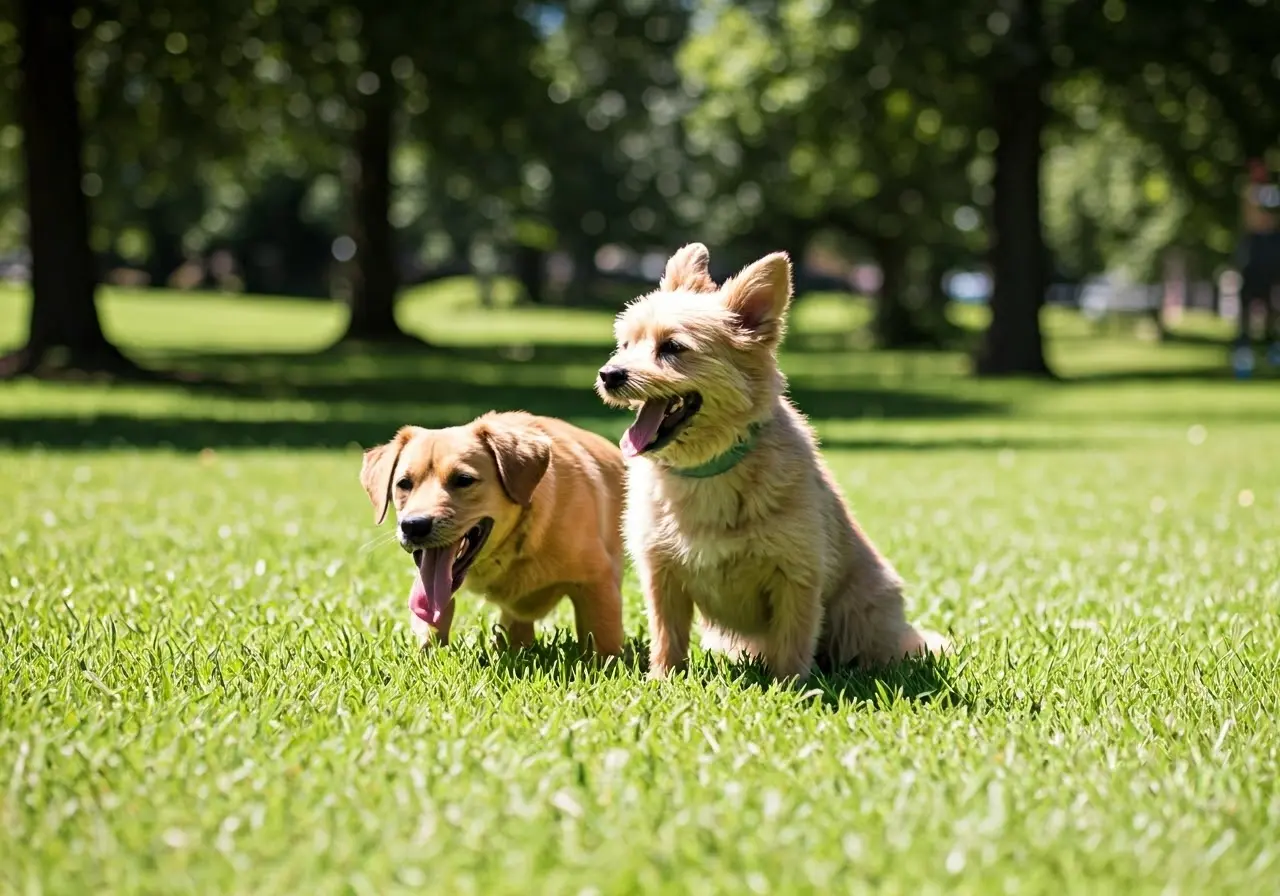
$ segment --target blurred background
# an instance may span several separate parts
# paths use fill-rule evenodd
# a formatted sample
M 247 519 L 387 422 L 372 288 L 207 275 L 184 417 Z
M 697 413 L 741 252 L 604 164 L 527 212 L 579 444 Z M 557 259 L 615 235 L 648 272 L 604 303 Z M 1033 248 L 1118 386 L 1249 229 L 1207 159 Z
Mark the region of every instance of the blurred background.
M 1249 376 L 1255 365 L 1230 351 L 1248 320 L 1266 344 L 1264 301 L 1274 280 L 1251 235 L 1268 230 L 1280 105 L 1280 5 L 1272 0 L 779 0 L 609 0 L 420 2 L 312 0 L 5 0 L 0 6 L 0 276 L 8 282 L 5 375 L 57 368 L 136 374 L 136 359 L 103 324 L 97 296 L 153 290 L 156 304 L 235 294 L 302 297 L 342 311 L 315 346 L 388 344 L 426 353 L 447 303 L 409 323 L 396 302 L 409 291 L 448 281 L 493 311 L 543 308 L 550 321 L 572 309 L 612 310 L 654 284 L 670 251 L 694 238 L 710 245 L 717 279 L 767 251 L 786 248 L 797 262 L 798 294 L 839 294 L 866 312 L 851 316 L 840 346 L 959 350 L 977 374 L 1055 374 L 1046 346 L 1046 307 L 1075 315 L 1093 332 L 1120 333 L 1137 340 L 1196 339 L 1220 346 L 1220 368 Z M 215 306 L 218 327 L 253 335 L 248 301 Z M 1241 277 L 1251 256 L 1263 275 Z

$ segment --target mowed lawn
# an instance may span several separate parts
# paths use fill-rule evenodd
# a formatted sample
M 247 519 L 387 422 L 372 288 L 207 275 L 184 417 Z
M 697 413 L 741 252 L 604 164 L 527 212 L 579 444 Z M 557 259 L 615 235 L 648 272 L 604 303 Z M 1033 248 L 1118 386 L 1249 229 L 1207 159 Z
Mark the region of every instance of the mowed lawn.
M 815 679 L 809 695 L 765 686 L 756 672 L 698 653 L 689 678 L 651 685 L 636 657 L 599 669 L 576 660 L 565 607 L 533 651 L 513 657 L 492 652 L 487 629 L 497 618 L 465 593 L 452 647 L 422 656 L 410 641 L 405 600 L 413 571 L 357 485 L 361 451 L 407 422 L 440 425 L 509 406 L 562 415 L 616 438 L 628 422 L 601 406 L 589 386 L 609 347 L 608 313 L 478 308 L 466 282 L 416 292 L 403 305 L 404 324 L 439 344 L 438 350 L 317 356 L 342 324 L 336 307 L 299 301 L 111 293 L 103 301 L 110 334 L 149 364 L 207 373 L 197 386 L 0 383 L 0 891 L 20 893 L 795 893 L 1269 893 L 1280 889 L 1280 378 L 1238 383 L 1226 377 L 1220 324 L 1192 321 L 1183 339 L 1159 346 L 1121 335 L 1093 337 L 1076 317 L 1053 315 L 1051 354 L 1067 383 L 974 382 L 958 354 L 870 353 L 849 335 L 866 309 L 830 296 L 799 303 L 784 360 L 797 401 L 818 426 L 829 461 L 865 529 L 910 582 L 911 616 L 956 638 L 957 656 L 875 677 L 851 674 Z M 24 298 L 0 291 L 0 347 L 20 340 Z M 627 628 L 642 658 L 646 627 L 633 573 L 627 572 Z

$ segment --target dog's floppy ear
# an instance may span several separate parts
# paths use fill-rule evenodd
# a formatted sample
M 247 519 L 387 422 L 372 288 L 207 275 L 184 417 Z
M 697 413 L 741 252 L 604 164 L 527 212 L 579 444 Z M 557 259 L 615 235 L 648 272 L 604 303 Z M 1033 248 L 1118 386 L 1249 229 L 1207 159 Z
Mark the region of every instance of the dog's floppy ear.
M 668 292 L 683 290 L 702 293 L 715 292 L 716 286 L 709 273 L 709 251 L 703 243 L 694 242 L 686 245 L 674 253 L 667 262 L 664 274 L 660 282 L 660 290 Z
M 503 489 L 513 502 L 525 508 L 531 505 L 534 491 L 543 478 L 549 466 L 551 453 L 551 443 L 549 437 L 532 428 L 516 428 L 486 420 L 478 429 L 479 436 L 494 457 Z
M 791 263 L 786 252 L 775 252 L 749 265 L 728 281 L 723 288 L 724 304 L 739 317 L 741 326 L 755 337 L 771 345 L 776 345 L 781 339 L 784 327 L 784 319 L 792 294 L 792 272 Z
M 401 428 L 390 442 L 364 451 L 360 481 L 366 491 L 375 510 L 375 525 L 379 525 L 384 521 L 391 499 L 392 479 L 400 453 L 413 434 L 415 428 L 407 426 Z

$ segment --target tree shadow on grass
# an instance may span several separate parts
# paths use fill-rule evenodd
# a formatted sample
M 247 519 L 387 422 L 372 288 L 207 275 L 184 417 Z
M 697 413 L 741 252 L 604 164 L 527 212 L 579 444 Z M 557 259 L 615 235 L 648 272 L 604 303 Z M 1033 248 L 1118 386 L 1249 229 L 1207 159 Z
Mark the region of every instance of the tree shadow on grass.
M 454 347 L 444 352 L 350 355 L 336 362 L 320 356 L 268 355 L 191 355 L 189 365 L 201 379 L 188 381 L 179 386 L 193 395 L 252 400 L 294 400 L 327 403 L 357 402 L 368 405 L 420 403 L 427 412 L 433 404 L 466 405 L 480 413 L 493 407 L 514 407 L 568 418 L 601 416 L 606 409 L 593 390 L 596 371 L 608 354 L 588 345 L 542 345 L 522 347 Z M 944 418 L 1001 412 L 1002 404 L 952 394 L 890 388 L 855 374 L 824 384 L 802 376 L 794 377 L 790 392 L 793 401 L 812 417 L 845 419 L 882 418 Z
M 956 689 L 950 678 L 948 660 L 931 657 L 905 661 L 876 671 L 848 668 L 816 670 L 805 683 L 783 688 L 796 699 L 817 700 L 832 710 L 852 705 L 883 709 L 901 700 L 923 703 L 939 702 L 943 706 L 968 706 L 970 701 Z M 586 653 L 570 631 L 559 629 L 540 633 L 534 644 L 515 651 L 499 649 L 491 636 L 478 662 L 506 681 L 545 680 L 564 686 L 598 677 L 644 678 L 648 671 L 649 640 L 641 634 L 626 639 L 621 657 L 604 658 Z M 733 660 L 703 651 L 695 651 L 685 676 L 704 685 L 724 681 L 740 688 L 766 690 L 778 687 L 760 660 Z
M 391 346 L 375 350 L 360 346 L 340 346 L 321 352 L 273 352 L 259 353 L 206 351 L 175 354 L 171 360 L 173 366 L 186 369 L 221 371 L 230 368 L 251 371 L 274 369 L 281 372 L 334 371 L 351 365 L 366 366 L 370 363 L 397 368 L 430 366 L 458 361 L 504 363 L 531 363 L 565 365 L 590 365 L 597 368 L 606 362 L 612 350 L 610 345 L 579 342 L 548 343 L 541 342 L 466 345 L 434 345 L 428 348 L 407 349 Z
M 1226 357 L 1220 366 L 1197 365 L 1172 368 L 1108 371 L 1082 374 L 1065 378 L 1064 382 L 1071 385 L 1107 385 L 1129 383 L 1198 382 L 1234 382 L 1241 388 L 1262 388 L 1274 389 L 1276 384 L 1280 382 L 1280 372 L 1270 370 L 1264 365 L 1259 365 L 1250 379 L 1237 380 Z
M 1080 451 L 1097 445 L 1099 439 L 1092 436 L 1088 439 L 1072 438 L 1028 438 L 1005 436 L 981 437 L 951 437 L 935 439 L 903 438 L 876 437 L 823 437 L 820 441 L 820 450 L 825 451 L 917 453 L 943 452 L 1022 451 Z
M 0 447 L 13 450 L 42 449 L 61 451 L 137 450 L 160 449 L 185 453 L 229 449 L 336 450 L 371 447 L 389 440 L 400 426 L 409 423 L 430 426 L 443 426 L 465 422 L 480 412 L 451 415 L 430 408 L 422 413 L 382 416 L 375 414 L 368 419 L 276 420 L 226 420 L 171 416 L 137 417 L 114 413 L 68 416 L 0 417 Z M 823 452 L 893 452 L 1054 451 L 1081 450 L 1097 443 L 1098 439 L 1047 439 L 1008 437 L 969 437 L 934 439 L 875 437 L 822 437 L 820 447 Z M 613 440 L 625 429 L 629 419 L 620 417 L 616 421 L 602 415 L 593 418 L 570 417 L 572 422 Z
M 797 698 L 820 700 L 827 708 L 836 709 L 850 705 L 883 709 L 901 700 L 924 704 L 938 702 L 944 706 L 967 706 L 968 702 L 955 687 L 950 677 L 949 661 L 933 657 L 907 660 L 877 669 L 862 669 L 852 666 L 833 668 L 818 666 L 807 681 L 792 687 Z M 768 689 L 777 686 L 761 661 L 749 659 L 731 661 L 723 657 L 704 654 L 702 666 L 693 665 L 691 673 L 704 681 L 725 678 L 744 688 Z
M 111 447 L 166 448 L 182 451 L 232 447 L 331 448 L 381 443 L 407 422 L 430 427 L 461 424 L 489 410 L 521 410 L 563 418 L 613 438 L 629 423 L 626 414 L 605 407 L 592 390 L 594 367 L 576 366 L 569 358 L 586 356 L 584 346 L 538 346 L 535 360 L 513 360 L 494 347 L 344 356 L 322 355 L 183 355 L 186 374 L 179 382 L 139 387 L 138 405 L 145 410 L 148 394 L 190 397 L 190 411 L 149 415 L 109 409 L 77 413 L 48 413 L 0 419 L 0 444 L 20 448 L 40 446 L 68 450 Z M 954 395 L 849 383 L 829 387 L 799 386 L 791 395 L 808 416 L 817 419 L 944 419 L 1004 413 L 1004 405 Z M 218 401 L 217 411 L 200 411 L 209 398 Z
M 826 353 L 835 354 L 868 353 L 882 349 L 874 343 L 869 327 L 842 332 L 797 332 L 788 334 L 783 347 L 786 353 L 803 354 Z M 888 347 L 889 351 L 906 352 L 922 357 L 934 359 L 949 355 L 971 353 L 981 342 L 981 333 L 954 326 L 938 327 L 936 332 L 921 333 L 911 344 Z
M 566 685 L 581 677 L 597 677 L 642 676 L 647 668 L 647 643 L 638 636 L 625 639 L 621 656 L 605 657 L 588 652 L 568 629 L 540 629 L 533 644 L 514 650 L 499 648 L 496 643 L 499 628 L 495 625 L 484 642 L 486 647 L 479 659 L 480 665 L 505 680 L 547 679 Z
M 1228 352 L 1233 341 L 1233 336 L 1222 336 L 1201 332 L 1181 330 L 1167 330 L 1162 341 L 1166 344 L 1172 344 L 1206 346 L 1219 348 Z

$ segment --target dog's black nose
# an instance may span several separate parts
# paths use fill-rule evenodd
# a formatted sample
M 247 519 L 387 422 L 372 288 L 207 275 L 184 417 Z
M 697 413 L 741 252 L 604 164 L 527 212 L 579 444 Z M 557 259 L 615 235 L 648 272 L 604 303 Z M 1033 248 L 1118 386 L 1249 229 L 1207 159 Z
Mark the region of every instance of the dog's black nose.
M 426 516 L 414 516 L 402 519 L 399 524 L 402 535 L 407 540 L 413 542 L 419 542 L 426 539 L 430 534 L 433 524 L 433 518 Z
M 619 389 L 626 384 L 628 378 L 627 369 L 610 365 L 600 369 L 598 374 L 600 382 L 605 389 L 611 391 Z

